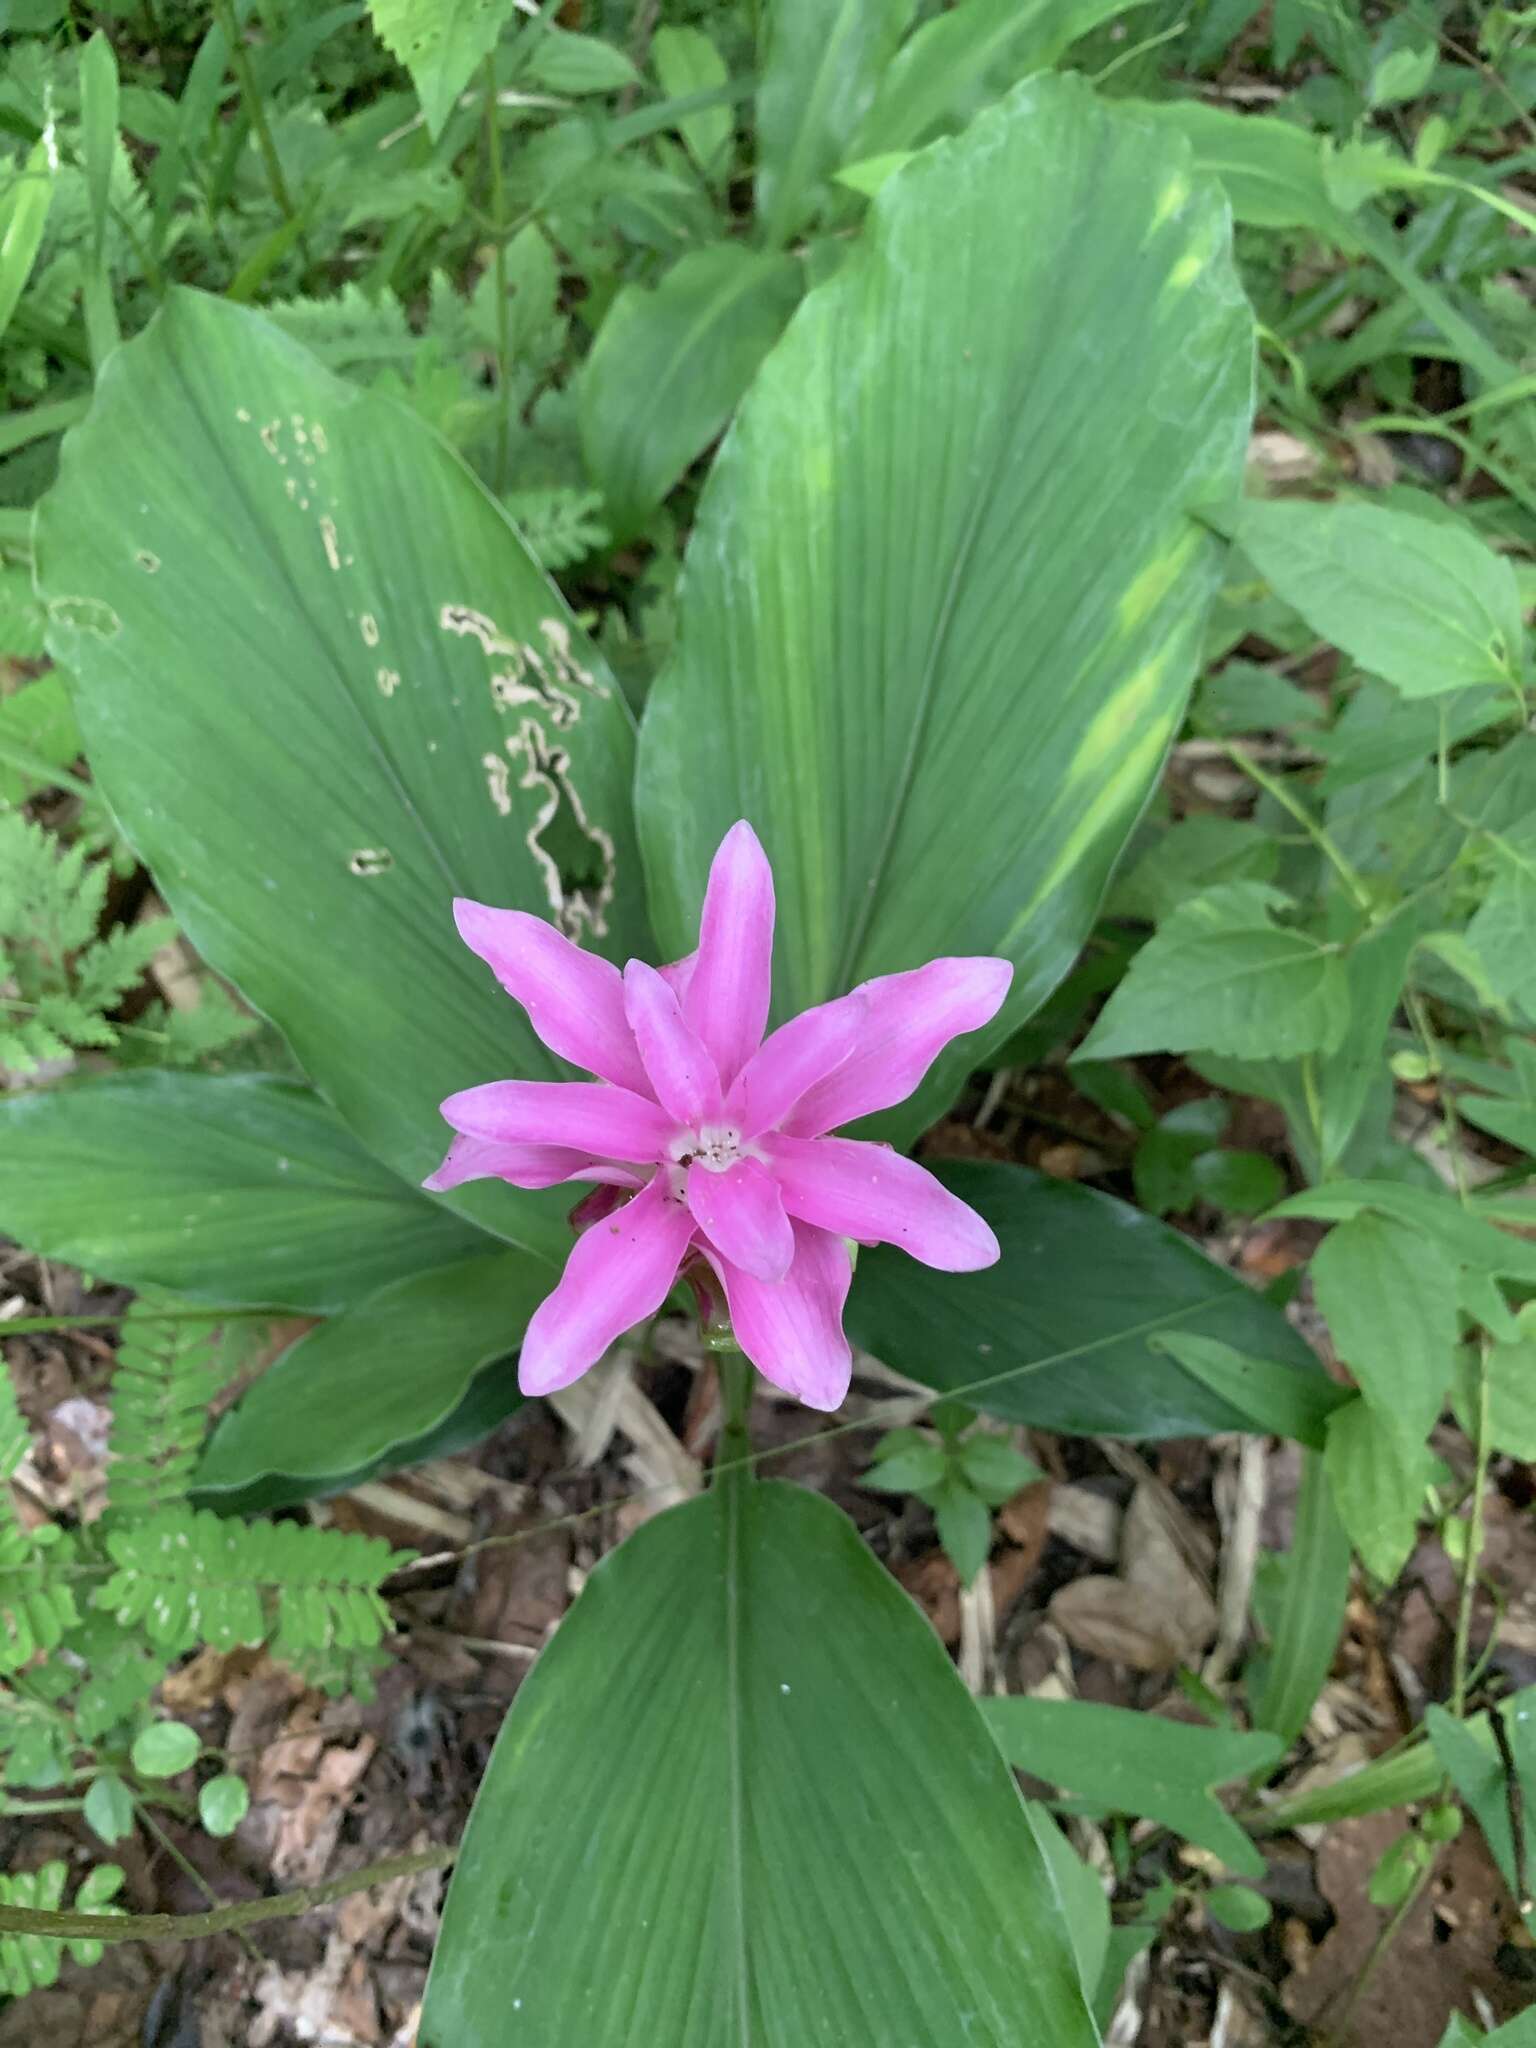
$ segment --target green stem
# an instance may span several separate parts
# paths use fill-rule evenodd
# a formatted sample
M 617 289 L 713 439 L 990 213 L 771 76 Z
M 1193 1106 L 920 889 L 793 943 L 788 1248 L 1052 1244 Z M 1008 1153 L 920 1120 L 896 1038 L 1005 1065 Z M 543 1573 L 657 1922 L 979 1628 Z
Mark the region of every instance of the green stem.
M 496 295 L 498 413 L 493 487 L 498 496 L 505 491 L 510 439 L 510 329 L 507 290 L 505 199 L 499 133 L 496 71 L 493 53 L 485 61 L 484 133 L 488 166 L 493 242 L 493 261 Z
M 272 1897 L 242 1902 L 195 1914 L 95 1914 L 0 1905 L 0 1935 L 34 1935 L 57 1939 L 111 1942 L 163 1940 L 186 1941 L 254 1925 L 273 1919 L 296 1917 L 320 1905 L 401 1877 L 450 1866 L 458 1853 L 455 1847 L 437 1847 L 386 1859 L 346 1876 Z
M 296 214 L 267 119 L 264 105 L 246 44 L 235 16 L 232 0 L 214 0 L 214 13 L 230 45 L 231 56 L 240 90 L 265 167 L 272 195 L 285 219 L 293 221 Z
M 716 1484 L 744 1483 L 753 1477 L 752 1460 L 748 1421 L 752 1390 L 752 1368 L 740 1350 L 730 1349 L 717 1353 L 717 1364 L 724 1412 L 719 1452 L 716 1463 Z
M 1483 1338 L 1477 1346 L 1477 1399 L 1474 1482 L 1461 1581 L 1453 1654 L 1451 1710 L 1459 1720 L 1465 1716 L 1470 1655 L 1470 1635 L 1478 1571 L 1484 1539 L 1484 1501 L 1491 1459 L 1491 1398 L 1490 1377 L 1487 1369 L 1486 1342 Z
M 1227 742 L 1226 752 L 1238 768 L 1268 794 L 1300 824 L 1308 836 L 1334 867 L 1355 905 L 1370 917 L 1374 915 L 1375 907 L 1362 879 L 1328 832 L 1307 810 L 1280 779 L 1269 774 L 1236 742 Z

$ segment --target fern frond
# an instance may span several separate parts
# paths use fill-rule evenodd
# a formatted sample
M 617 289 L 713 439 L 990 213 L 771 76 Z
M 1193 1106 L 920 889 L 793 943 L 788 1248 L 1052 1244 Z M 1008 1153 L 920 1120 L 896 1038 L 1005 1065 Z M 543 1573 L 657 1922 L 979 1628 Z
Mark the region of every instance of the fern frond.
M 389 1655 L 376 1645 L 346 1649 L 333 1646 L 325 1650 L 298 1650 L 290 1647 L 283 1654 L 282 1661 L 310 1687 L 332 1698 L 347 1697 L 368 1703 L 376 1696 L 375 1676 L 390 1663 Z
M 123 994 L 141 979 L 155 953 L 177 936 L 175 920 L 165 916 L 148 918 L 132 926 L 120 925 L 81 952 L 74 962 L 75 993 L 77 1001 L 99 1012 L 114 1008 Z
M 73 1735 L 82 1743 L 93 1745 L 112 1732 L 135 1720 L 165 1674 L 167 1658 L 149 1653 L 140 1639 L 122 1630 L 108 1614 L 88 1612 L 66 1641 L 64 1653 L 79 1659 L 87 1675 L 74 1671 L 72 1680 L 78 1687 L 71 1709 Z
M 66 1948 L 75 1961 L 87 1966 L 99 1960 L 104 1946 L 97 1940 L 72 1940 L 66 1943 L 49 1937 L 29 1936 L 0 1936 L 0 1987 L 14 1999 L 56 1983 Z M 37 1871 L 0 1877 L 0 1902 L 10 1906 L 59 1910 L 63 1898 L 68 1869 L 61 1858 L 44 1863 Z M 124 1883 L 124 1871 L 116 1864 L 96 1865 L 82 1881 L 73 1900 L 73 1911 L 116 1914 L 120 1909 L 108 1903 Z
M 219 1344 L 220 1320 L 216 1313 L 205 1320 L 165 1321 L 151 1312 L 166 1302 L 140 1296 L 123 1324 L 112 1385 L 111 1457 L 107 1472 L 108 1512 L 113 1517 L 150 1515 L 183 1500 L 207 1428 L 209 1404 L 227 1381 L 231 1370 Z
M 18 1408 L 9 1372 L 0 1371 L 0 1671 L 15 1671 L 29 1663 L 39 1650 L 55 1648 L 79 1618 L 71 1590 L 59 1575 L 59 1567 L 73 1554 L 73 1543 L 49 1525 L 34 1532 L 24 1529 L 16 1514 L 8 1483 L 29 1449 L 30 1435 Z
M 400 302 L 387 292 L 372 300 L 355 284 L 347 284 L 337 296 L 325 299 L 299 297 L 267 305 L 264 314 L 336 371 L 409 361 L 417 345 Z
M 171 1507 L 134 1526 L 109 1530 L 103 1539 L 117 1569 L 95 1599 L 125 1627 L 141 1626 L 152 1641 L 174 1654 L 204 1642 L 220 1650 L 270 1641 L 279 1657 L 309 1650 L 350 1649 L 375 1645 L 390 1626 L 389 1613 L 376 1589 L 410 1554 L 393 1552 L 383 1540 L 290 1523 L 224 1521 L 210 1511 Z
M 603 499 L 598 491 L 558 485 L 517 490 L 507 494 L 504 503 L 528 545 L 545 569 L 551 572 L 567 568 L 608 543 L 612 536 L 602 522 Z

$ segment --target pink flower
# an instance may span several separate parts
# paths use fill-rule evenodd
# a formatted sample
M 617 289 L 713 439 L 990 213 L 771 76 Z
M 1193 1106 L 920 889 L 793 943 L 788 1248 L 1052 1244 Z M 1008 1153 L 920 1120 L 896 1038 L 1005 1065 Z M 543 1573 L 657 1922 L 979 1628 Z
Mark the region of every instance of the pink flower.
M 712 861 L 696 953 L 660 971 L 633 959 L 623 973 L 529 914 L 455 901 L 459 934 L 490 966 L 552 1052 L 599 1078 L 576 1082 L 495 1081 L 450 1095 L 440 1108 L 457 1135 L 427 1188 L 438 1192 L 489 1175 L 532 1189 L 578 1180 L 607 1184 L 556 1288 L 531 1318 L 521 1349 L 520 1384 L 526 1394 L 546 1394 L 579 1378 L 623 1332 L 660 1309 L 684 1265 L 700 1257 L 719 1279 L 739 1347 L 764 1375 L 815 1409 L 833 1411 L 847 1394 L 852 1358 L 841 1320 L 852 1271 L 847 1240 L 894 1243 L 928 1265 L 947 1271 L 979 1270 L 1000 1256 L 990 1226 L 918 1164 L 885 1146 L 825 1135 L 836 1127 L 905 1099 L 947 1042 L 993 1018 L 1011 981 L 1011 963 L 995 958 L 948 958 L 872 981 L 763 1035 L 768 1015 L 775 910 L 772 871 L 751 825 L 738 822 Z

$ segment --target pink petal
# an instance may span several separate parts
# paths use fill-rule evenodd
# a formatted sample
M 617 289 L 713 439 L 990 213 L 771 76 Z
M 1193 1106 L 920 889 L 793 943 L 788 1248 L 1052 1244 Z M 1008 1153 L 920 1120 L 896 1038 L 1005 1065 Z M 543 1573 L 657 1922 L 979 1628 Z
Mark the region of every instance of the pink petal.
M 744 1067 L 731 1092 L 728 1115 L 747 1139 L 783 1123 L 806 1091 L 827 1079 L 853 1052 L 863 1035 L 868 1004 L 862 993 L 858 991 L 803 1012 L 771 1034 Z
M 658 971 L 681 1003 L 685 998 L 696 967 L 698 955 L 696 949 L 676 962 L 662 965 Z
M 441 1113 L 453 1128 L 470 1137 L 519 1144 L 549 1144 L 573 1148 L 589 1156 L 651 1163 L 660 1159 L 677 1129 L 676 1121 L 650 1099 L 623 1088 L 596 1083 L 502 1081 L 483 1084 L 455 1093 L 441 1104 Z
M 954 1038 L 987 1024 L 1000 1008 L 1013 976 L 1010 961 L 983 956 L 936 959 L 921 968 L 868 981 L 853 993 L 866 998 L 865 1020 L 857 1052 L 835 1073 L 808 1089 L 784 1125 L 798 1135 L 813 1136 L 904 1100 L 917 1086 L 939 1052 Z
M 694 1217 L 721 1256 L 759 1280 L 771 1283 L 783 1282 L 790 1269 L 795 1249 L 793 1230 L 773 1178 L 758 1161 L 746 1157 L 723 1172 L 713 1171 L 697 1160 L 688 1169 L 687 1200 Z
M 794 1225 L 795 1257 L 788 1276 L 777 1286 L 765 1283 L 724 1259 L 713 1260 L 725 1289 L 735 1338 L 744 1353 L 762 1374 L 810 1407 L 830 1413 L 845 1399 L 851 1375 L 851 1350 L 840 1321 L 853 1269 L 846 1247 L 837 1237 L 801 1224 Z
M 769 1010 L 774 919 L 774 892 L 771 868 L 753 829 L 744 819 L 730 828 L 712 862 L 702 914 L 696 964 L 684 998 L 684 1015 L 713 1054 L 722 1086 L 728 1088 L 761 1041 Z
M 695 1228 L 689 1210 L 672 1194 L 669 1176 L 659 1173 L 631 1202 L 606 1220 L 596 1223 L 579 1237 L 557 1286 L 533 1314 L 522 1343 L 518 1384 L 525 1394 L 540 1396 L 566 1386 L 590 1368 L 620 1335 L 659 1310 L 674 1282 Z
M 539 1189 L 575 1180 L 587 1180 L 630 1189 L 642 1185 L 639 1177 L 626 1168 L 595 1159 L 574 1148 L 545 1144 L 510 1144 L 456 1135 L 440 1168 L 421 1184 L 427 1191 L 444 1192 L 477 1178 L 496 1177 L 526 1189 Z
M 694 1030 L 684 1020 L 677 996 L 657 970 L 638 960 L 630 960 L 624 975 L 625 1010 L 654 1096 L 680 1124 L 693 1127 L 720 1115 L 722 1093 L 712 1057 Z
M 558 1056 L 619 1086 L 649 1092 L 644 1070 L 626 1019 L 621 976 L 610 962 L 586 952 L 541 919 L 521 911 L 495 909 L 467 899 L 455 899 L 454 913 L 458 931 L 467 945 L 491 966 L 503 988 L 522 1005 L 537 1036 Z
M 1001 1255 L 997 1240 L 986 1221 L 919 1164 L 885 1146 L 840 1138 L 803 1139 L 776 1135 L 765 1141 L 770 1170 L 778 1182 L 786 1210 L 799 1221 L 866 1243 L 887 1242 L 899 1246 L 923 1263 L 944 1271 L 972 1271 L 994 1264 Z

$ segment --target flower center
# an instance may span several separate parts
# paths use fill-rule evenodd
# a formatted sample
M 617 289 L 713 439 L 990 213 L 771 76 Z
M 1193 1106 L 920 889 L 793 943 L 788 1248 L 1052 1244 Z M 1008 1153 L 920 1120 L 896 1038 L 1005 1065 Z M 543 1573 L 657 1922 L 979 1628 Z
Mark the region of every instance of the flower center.
M 671 1142 L 668 1155 L 679 1166 L 686 1167 L 696 1162 L 712 1172 L 723 1173 L 747 1156 L 740 1130 L 732 1124 L 700 1124 L 697 1129 L 680 1132 Z

